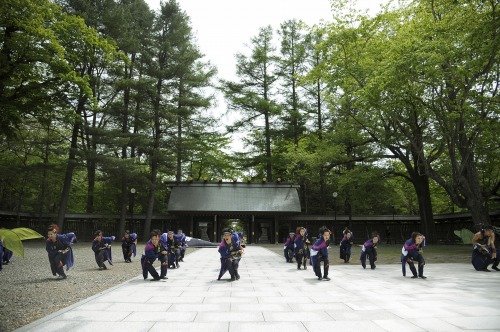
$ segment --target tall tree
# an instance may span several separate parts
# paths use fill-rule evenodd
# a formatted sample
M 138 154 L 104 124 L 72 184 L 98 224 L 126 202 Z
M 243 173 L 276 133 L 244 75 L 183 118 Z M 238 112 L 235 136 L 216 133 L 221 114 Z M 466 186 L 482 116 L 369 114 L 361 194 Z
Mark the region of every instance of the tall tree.
M 268 181 L 273 179 L 272 163 L 271 141 L 272 131 L 271 123 L 274 115 L 278 114 L 280 109 L 273 97 L 273 85 L 277 78 L 274 73 L 276 64 L 275 48 L 273 44 L 273 38 L 272 28 L 269 26 L 260 29 L 258 35 L 251 40 L 251 54 L 248 56 L 241 54 L 236 54 L 238 82 L 222 81 L 222 90 L 227 100 L 230 109 L 238 112 L 242 118 L 231 126 L 230 130 L 233 131 L 241 127 L 250 128 L 260 127 L 263 120 L 264 134 L 264 147 L 265 175 Z

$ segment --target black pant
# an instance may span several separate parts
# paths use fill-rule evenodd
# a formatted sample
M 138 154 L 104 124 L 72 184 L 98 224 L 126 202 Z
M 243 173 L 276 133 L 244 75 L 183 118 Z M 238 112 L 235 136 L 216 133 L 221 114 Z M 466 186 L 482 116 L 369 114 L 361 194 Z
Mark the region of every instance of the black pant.
M 65 256 L 64 254 L 59 252 L 55 255 L 51 257 L 49 257 L 50 267 L 51 265 L 51 270 L 54 276 L 57 274 L 61 276 L 62 277 L 66 277 L 66 275 L 64 271 L 65 260 Z
M 492 258 L 491 253 L 487 253 L 478 249 L 479 248 L 475 248 L 472 253 L 472 257 L 471 262 L 475 269 L 478 271 L 487 269 L 491 263 L 493 268 L 497 268 L 499 264 L 499 260 L 497 256 L 497 258 Z
M 366 257 L 368 256 L 371 268 L 373 269 L 376 267 L 375 262 L 377 259 L 377 252 L 375 248 L 371 247 L 372 248 L 366 248 L 365 251 L 363 251 L 362 250 L 360 259 L 363 267 L 364 268 L 366 268 Z
M 308 254 L 308 250 L 304 248 L 305 249 L 300 249 L 296 251 L 295 256 L 297 262 L 297 266 L 299 270 L 302 264 L 303 265 L 305 270 L 307 267 L 307 260 L 309 255 Z
M 340 259 L 343 259 L 346 263 L 350 260 L 351 254 L 351 247 L 349 246 L 342 246 L 341 244 L 340 249 Z
M 329 261 L 328 257 L 324 257 L 317 255 L 316 256 L 313 262 L 313 269 L 315 273 L 315 275 L 319 278 L 326 278 L 328 277 L 329 269 Z M 324 263 L 324 270 L 323 275 L 322 277 L 321 270 L 321 261 L 325 262 Z
M 176 248 L 178 249 L 171 249 L 168 255 L 169 257 L 168 262 L 168 266 L 179 267 L 180 249 Z
M 284 250 L 284 254 L 287 262 L 293 262 L 293 249 L 289 248 L 285 248 Z
M 122 244 L 122 250 L 124 259 L 127 263 L 127 261 L 131 261 L 132 252 L 131 249 L 131 245 L 129 244 Z
M 97 265 L 101 268 L 106 268 L 105 264 L 103 263 L 107 260 L 107 256 L 104 249 L 99 251 L 95 253 L 95 258 Z
M 144 255 L 141 259 L 141 262 L 143 270 L 143 275 L 144 279 L 148 279 L 148 272 L 152 277 L 157 280 L 160 279 L 160 276 L 156 270 L 153 265 L 154 261 L 155 260 L 149 260 Z M 165 264 L 165 268 L 163 264 L 161 265 L 161 269 L 162 277 L 164 272 L 166 276 L 166 266 Z
M 420 253 L 415 253 L 417 254 L 410 255 L 406 257 L 406 261 L 408 264 L 413 276 L 417 277 L 422 277 L 423 275 L 424 268 L 425 264 L 425 261 L 423 257 Z M 417 272 L 414 262 L 418 262 L 418 275 Z

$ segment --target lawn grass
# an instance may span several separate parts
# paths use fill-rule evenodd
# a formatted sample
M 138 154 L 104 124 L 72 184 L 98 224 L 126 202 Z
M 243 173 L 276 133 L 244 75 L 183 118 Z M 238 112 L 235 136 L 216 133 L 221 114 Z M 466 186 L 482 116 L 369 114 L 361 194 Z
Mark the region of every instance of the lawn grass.
M 432 263 L 470 263 L 471 258 L 472 246 L 470 245 L 427 245 L 422 252 L 427 264 Z M 401 250 L 402 244 L 392 245 L 382 244 L 377 248 L 378 256 L 377 264 L 400 264 Z M 345 263 L 339 257 L 339 245 L 330 246 L 329 252 L 330 264 L 337 265 Z M 285 261 L 282 244 L 259 244 L 255 246 L 262 246 L 274 252 L 283 257 L 283 261 Z M 361 246 L 357 245 L 353 245 L 352 249 L 351 264 L 359 264 L 359 258 L 361 250 Z

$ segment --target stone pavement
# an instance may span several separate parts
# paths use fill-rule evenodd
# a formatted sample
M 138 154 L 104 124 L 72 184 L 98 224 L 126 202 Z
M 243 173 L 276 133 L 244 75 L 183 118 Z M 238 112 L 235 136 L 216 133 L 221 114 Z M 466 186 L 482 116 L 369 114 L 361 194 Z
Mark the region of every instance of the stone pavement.
M 220 264 L 218 252 L 215 248 L 197 250 L 186 257 L 179 270 L 168 270 L 168 280 L 157 282 L 146 281 L 138 277 L 23 327 L 17 331 L 202 331 L 244 332 L 249 331 L 323 331 L 335 329 L 345 331 L 427 331 L 500 330 L 500 272 L 475 272 L 470 264 L 428 264 L 426 268 L 427 280 L 402 278 L 399 265 L 381 265 L 375 270 L 363 270 L 359 264 L 334 266 L 330 273 L 331 281 L 318 281 L 310 267 L 305 271 L 298 271 L 295 264 L 287 264 L 282 257 L 262 247 L 248 246 L 240 265 L 241 280 L 233 282 L 216 281 Z

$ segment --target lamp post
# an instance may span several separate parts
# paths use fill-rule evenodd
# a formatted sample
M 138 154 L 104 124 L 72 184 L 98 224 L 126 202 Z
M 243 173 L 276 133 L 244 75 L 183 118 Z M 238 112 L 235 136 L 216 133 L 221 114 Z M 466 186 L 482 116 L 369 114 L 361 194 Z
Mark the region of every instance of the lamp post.
M 336 199 L 338 195 L 337 191 L 332 193 L 333 198 L 333 202 L 334 216 L 334 222 L 336 222 Z
M 134 203 L 135 198 L 136 190 L 135 188 L 131 188 L 130 191 L 131 196 L 129 210 L 130 208 L 131 218 L 131 223 L 133 223 L 133 215 Z

